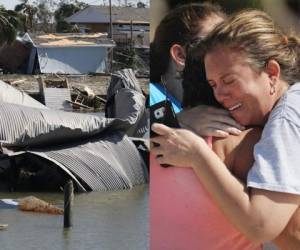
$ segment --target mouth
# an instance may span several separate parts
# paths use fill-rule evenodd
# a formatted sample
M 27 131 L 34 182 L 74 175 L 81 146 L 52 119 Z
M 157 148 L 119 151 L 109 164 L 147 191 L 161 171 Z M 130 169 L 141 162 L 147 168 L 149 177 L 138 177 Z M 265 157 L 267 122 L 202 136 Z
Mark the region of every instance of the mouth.
M 243 104 L 239 103 L 235 105 L 228 108 L 229 111 L 231 112 L 236 110 L 240 108 L 242 105 Z

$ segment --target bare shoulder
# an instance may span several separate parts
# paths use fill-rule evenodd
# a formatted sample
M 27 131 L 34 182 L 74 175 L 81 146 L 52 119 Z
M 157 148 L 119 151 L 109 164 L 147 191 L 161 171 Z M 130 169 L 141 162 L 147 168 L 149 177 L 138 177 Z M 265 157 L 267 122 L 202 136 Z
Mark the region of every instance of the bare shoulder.
M 240 135 L 236 136 L 232 135 L 226 138 L 214 138 L 213 143 L 213 148 L 214 152 L 218 155 L 225 164 L 232 172 L 234 174 L 239 178 L 245 180 L 246 176 L 254 161 L 253 156 L 253 150 L 254 146 L 259 140 L 261 135 L 262 129 L 257 127 L 244 130 Z

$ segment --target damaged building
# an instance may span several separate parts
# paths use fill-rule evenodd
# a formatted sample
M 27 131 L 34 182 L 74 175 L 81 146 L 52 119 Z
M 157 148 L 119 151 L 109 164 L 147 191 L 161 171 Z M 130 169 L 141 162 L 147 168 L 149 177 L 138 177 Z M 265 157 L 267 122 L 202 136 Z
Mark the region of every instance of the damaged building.
M 111 39 L 108 39 L 106 34 L 100 33 L 83 34 L 75 33 L 69 34 L 65 33 L 55 34 L 43 34 L 35 35 L 26 33 L 23 37 L 19 37 L 13 44 L 2 47 L 0 51 L 0 68 L 6 71 L 14 73 L 29 74 L 51 73 L 54 74 L 79 74 L 102 73 L 106 73 L 110 70 L 109 57 L 110 53 L 115 44 Z
M 114 75 L 110 94 L 113 101 L 108 108 L 107 117 L 102 117 L 95 114 L 76 113 L 50 109 L 26 94 L 1 81 L 0 82 L 0 141 L 1 145 L 0 164 L 0 187 L 4 184 L 11 190 L 20 191 L 28 189 L 33 190 L 47 190 L 58 191 L 69 179 L 73 180 L 77 191 L 91 191 L 96 190 L 100 191 L 132 188 L 137 185 L 147 183 L 148 179 L 147 156 L 142 154 L 148 150 L 144 139 L 131 138 L 127 135 L 137 136 L 130 130 L 144 119 L 145 99 L 135 79 L 132 70 L 124 70 Z M 147 118 L 145 124 L 135 131 L 145 133 L 148 128 Z M 115 108 L 122 104 L 122 109 Z

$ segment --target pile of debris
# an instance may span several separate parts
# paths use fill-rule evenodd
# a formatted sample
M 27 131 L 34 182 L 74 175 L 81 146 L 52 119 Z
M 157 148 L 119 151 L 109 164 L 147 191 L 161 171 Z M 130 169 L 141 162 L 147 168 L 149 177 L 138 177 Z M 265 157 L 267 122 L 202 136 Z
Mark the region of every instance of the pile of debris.
M 61 109 L 68 111 L 74 111 L 79 110 L 85 112 L 96 112 L 103 111 L 106 103 L 105 99 L 99 96 L 97 96 L 93 90 L 86 86 L 82 90 L 76 87 L 72 87 L 72 91 L 70 90 L 69 85 L 67 78 L 63 78 L 59 77 L 55 80 L 51 79 L 45 79 L 39 76 L 38 81 L 39 85 L 39 89 L 42 99 L 43 103 L 49 108 L 58 110 Z

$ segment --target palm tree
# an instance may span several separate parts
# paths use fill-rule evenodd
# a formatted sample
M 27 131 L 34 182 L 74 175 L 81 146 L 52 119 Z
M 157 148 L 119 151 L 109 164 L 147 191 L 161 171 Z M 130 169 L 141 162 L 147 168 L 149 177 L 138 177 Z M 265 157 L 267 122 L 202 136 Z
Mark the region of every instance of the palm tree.
M 0 46 L 1 46 L 7 43 L 11 43 L 15 40 L 17 33 L 17 28 L 19 24 L 18 16 L 17 16 L 16 12 L 15 12 L 11 10 L 7 10 L 2 6 L 0 4 Z
M 32 30 L 33 29 L 34 17 L 37 13 L 38 9 L 35 6 L 28 4 L 28 0 L 18 0 L 22 2 L 21 3 L 15 6 L 15 11 L 24 15 L 23 18 L 24 20 L 25 18 L 25 26 L 24 28 L 26 32 L 28 28 Z
M 54 15 L 56 22 L 56 31 L 59 32 L 72 32 L 73 26 L 65 21 L 65 18 L 70 16 L 81 9 L 80 6 L 76 5 L 72 3 L 71 4 L 67 4 L 62 2 L 59 6 L 57 10 L 55 11 Z

